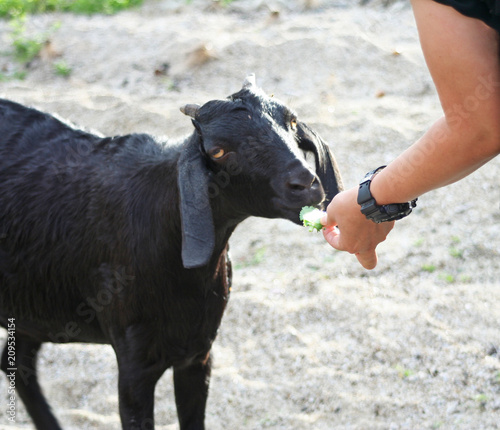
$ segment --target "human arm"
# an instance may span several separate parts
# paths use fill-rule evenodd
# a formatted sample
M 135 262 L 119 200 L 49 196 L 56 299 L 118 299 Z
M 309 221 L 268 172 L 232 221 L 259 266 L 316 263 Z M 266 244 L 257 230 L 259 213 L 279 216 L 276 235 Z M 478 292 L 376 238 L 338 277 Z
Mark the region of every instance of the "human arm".
M 381 173 L 372 184 L 372 193 L 379 204 L 411 200 L 429 191 L 449 184 L 463 178 L 500 153 L 500 66 L 498 33 L 478 20 L 465 17 L 453 9 L 430 0 L 411 0 L 426 61 L 437 90 L 443 110 L 445 114 L 413 145 L 404 152 Z
M 464 177 L 500 153 L 500 67 L 498 33 L 477 20 L 465 17 L 451 8 L 429 0 L 412 0 L 422 47 L 430 72 L 436 86 L 445 115 L 434 124 L 419 140 L 400 155 L 372 180 L 371 192 L 378 204 L 386 204 L 409 201 L 431 190 L 447 185 Z M 375 249 L 378 243 L 384 240 L 394 223 L 375 224 L 361 216 L 356 200 L 357 186 L 336 196 L 329 206 L 327 212 L 325 239 L 335 248 L 356 254 L 361 264 L 368 269 L 375 267 L 377 260 Z M 339 231 L 334 230 L 333 226 L 339 226 Z

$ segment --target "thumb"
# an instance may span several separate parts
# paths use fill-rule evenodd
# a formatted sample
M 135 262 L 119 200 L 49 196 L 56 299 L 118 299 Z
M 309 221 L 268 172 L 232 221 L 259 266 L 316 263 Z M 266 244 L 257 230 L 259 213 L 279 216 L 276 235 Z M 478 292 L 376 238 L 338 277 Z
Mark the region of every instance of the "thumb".
M 371 250 L 369 251 L 361 252 L 355 254 L 359 262 L 365 269 L 370 270 L 374 269 L 376 267 L 378 260 L 377 255 L 375 250 Z
M 328 224 L 328 215 L 325 213 L 320 220 L 320 222 L 323 226 L 327 226 Z M 333 224 L 332 222 L 331 224 Z

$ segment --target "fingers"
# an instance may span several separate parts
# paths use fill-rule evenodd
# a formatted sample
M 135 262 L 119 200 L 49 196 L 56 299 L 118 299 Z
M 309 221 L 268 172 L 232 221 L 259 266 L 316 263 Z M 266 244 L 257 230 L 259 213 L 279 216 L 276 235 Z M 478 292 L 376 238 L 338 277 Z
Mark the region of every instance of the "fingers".
M 375 249 L 371 250 L 359 252 L 351 252 L 344 247 L 341 241 L 342 237 L 340 231 L 335 227 L 331 226 L 327 226 L 322 230 L 325 239 L 332 247 L 340 251 L 347 251 L 355 254 L 359 262 L 365 269 L 370 270 L 374 269 L 376 267 L 378 260 L 377 255 Z
M 355 255 L 357 258 L 359 262 L 365 269 L 370 270 L 374 269 L 376 267 L 378 260 L 378 258 L 375 250 L 371 250 L 373 251 L 369 251 L 361 253 L 356 253 Z
M 394 227 L 394 222 L 377 224 L 370 221 L 360 212 L 360 208 L 357 202 L 358 187 L 354 187 L 351 189 L 337 194 L 330 203 L 327 208 L 327 214 L 320 220 L 324 227 L 322 231 L 325 239 L 332 247 L 340 251 L 344 251 L 355 254 L 360 264 L 365 268 L 370 270 L 376 267 L 378 259 L 375 249 L 379 243 L 385 240 L 389 232 Z

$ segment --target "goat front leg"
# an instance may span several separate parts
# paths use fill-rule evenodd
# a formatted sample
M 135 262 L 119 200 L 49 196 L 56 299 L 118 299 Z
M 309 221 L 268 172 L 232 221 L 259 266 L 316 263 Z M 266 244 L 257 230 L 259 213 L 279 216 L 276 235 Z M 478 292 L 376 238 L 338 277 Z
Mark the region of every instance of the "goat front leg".
M 130 353 L 126 352 L 129 348 L 115 349 L 117 355 L 119 376 L 118 378 L 119 406 L 120 416 L 123 430 L 154 430 L 154 393 L 156 384 L 163 373 L 165 368 L 154 363 L 148 362 L 146 358 L 140 353 L 147 348 Z
M 205 430 L 204 423 L 205 411 L 208 394 L 211 369 L 211 358 L 208 353 L 206 359 L 184 367 L 174 367 L 173 373 L 176 405 L 181 430 Z

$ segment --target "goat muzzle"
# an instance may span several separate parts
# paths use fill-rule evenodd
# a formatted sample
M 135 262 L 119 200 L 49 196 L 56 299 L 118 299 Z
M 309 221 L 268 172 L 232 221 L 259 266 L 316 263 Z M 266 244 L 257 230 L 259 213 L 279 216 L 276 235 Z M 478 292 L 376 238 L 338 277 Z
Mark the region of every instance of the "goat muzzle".
M 306 205 L 315 205 L 321 203 L 325 197 L 325 193 L 320 181 L 316 174 L 309 169 L 298 163 L 294 164 L 287 171 L 284 181 L 281 186 L 281 190 L 282 201 L 286 201 L 289 208 L 299 208 Z

